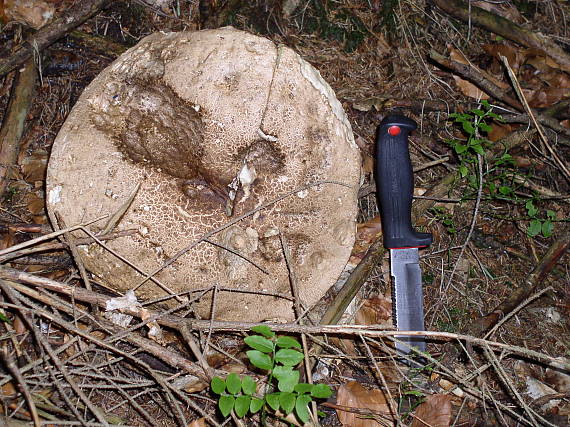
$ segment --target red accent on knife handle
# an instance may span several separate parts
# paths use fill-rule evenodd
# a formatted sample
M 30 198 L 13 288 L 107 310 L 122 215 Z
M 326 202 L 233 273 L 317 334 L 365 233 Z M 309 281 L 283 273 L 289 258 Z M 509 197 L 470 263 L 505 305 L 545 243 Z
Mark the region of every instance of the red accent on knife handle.
M 413 177 L 408 145 L 408 134 L 418 127 L 413 120 L 401 115 L 389 115 L 380 124 L 377 131 L 376 148 L 376 180 L 383 230 L 384 246 L 389 249 L 424 247 L 429 246 L 432 242 L 432 235 L 428 233 L 421 233 L 414 230 L 411 223 L 411 208 L 413 192 Z

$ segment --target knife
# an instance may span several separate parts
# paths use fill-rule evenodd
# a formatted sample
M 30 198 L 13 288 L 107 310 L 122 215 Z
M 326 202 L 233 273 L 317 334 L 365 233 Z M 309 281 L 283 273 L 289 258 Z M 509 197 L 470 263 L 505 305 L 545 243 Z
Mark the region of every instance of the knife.
M 419 256 L 418 249 L 428 247 L 432 242 L 432 234 L 415 232 L 411 222 L 411 209 L 413 190 L 413 177 L 408 145 L 408 136 L 417 126 L 413 120 L 401 115 L 388 115 L 378 126 L 376 142 L 376 183 L 381 216 L 384 246 L 390 250 L 390 265 L 392 280 L 393 318 L 397 329 L 404 331 L 424 331 L 423 295 L 421 271 L 419 265 Z M 424 337 L 412 336 L 397 336 L 396 349 L 400 355 L 410 353 L 412 346 L 421 352 L 426 350 Z

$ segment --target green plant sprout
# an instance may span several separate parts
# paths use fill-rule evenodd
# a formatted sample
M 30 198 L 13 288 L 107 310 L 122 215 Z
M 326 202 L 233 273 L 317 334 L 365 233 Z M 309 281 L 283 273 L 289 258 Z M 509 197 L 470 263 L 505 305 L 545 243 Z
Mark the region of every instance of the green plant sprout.
M 481 108 L 475 108 L 463 113 L 453 113 L 449 115 L 455 125 L 459 125 L 467 138 L 466 140 L 451 139 L 446 141 L 455 151 L 459 159 L 458 175 L 462 178 L 466 178 L 471 188 L 476 189 L 478 185 L 478 177 L 475 171 L 479 155 L 486 159 L 488 157 L 485 150 L 493 143 L 480 134 L 489 134 L 491 127 L 491 121 L 503 122 L 504 120 L 501 116 L 493 112 L 491 106 L 487 100 L 481 100 Z M 541 235 L 546 238 L 552 236 L 554 228 L 555 214 L 552 210 L 547 210 L 545 215 L 539 215 L 539 210 L 534 203 L 536 199 L 520 198 L 516 192 L 519 185 L 515 185 L 512 170 L 514 162 L 512 156 L 505 151 L 500 157 L 489 161 L 487 169 L 483 175 L 485 191 L 491 199 L 506 200 L 518 203 L 524 203 L 530 222 L 527 228 L 527 236 L 534 237 Z M 441 210 L 433 211 L 436 219 L 443 223 L 448 232 L 452 234 L 456 231 L 450 216 Z
M 441 206 L 435 206 L 430 210 L 434 215 L 436 220 L 440 221 L 446 228 L 446 231 L 450 234 L 455 234 L 457 231 L 453 221 L 453 215 L 447 210 Z
M 475 108 L 463 113 L 453 113 L 449 115 L 455 124 L 461 125 L 463 131 L 467 136 L 467 141 L 462 141 L 455 139 L 445 141 L 450 144 L 460 159 L 460 165 L 458 170 L 461 177 L 470 177 L 468 165 L 477 162 L 476 154 L 486 156 L 485 149 L 490 143 L 489 140 L 481 136 L 481 132 L 488 133 L 492 129 L 488 122 L 491 120 L 504 121 L 502 117 L 492 111 L 492 107 L 487 100 L 481 100 L 481 108 Z M 476 177 L 472 176 L 476 181 Z
M 546 219 L 542 219 L 538 217 L 539 209 L 534 205 L 533 200 L 528 200 L 525 205 L 525 208 L 530 219 L 529 225 L 527 229 L 527 235 L 530 237 L 534 237 L 540 234 L 544 237 L 547 238 L 551 236 L 553 232 L 554 227 L 553 222 L 556 218 L 556 213 L 551 210 L 546 210 Z
M 218 407 L 225 418 L 233 412 L 238 418 L 242 418 L 249 413 L 254 414 L 262 410 L 262 420 L 268 408 L 276 412 L 280 410 L 287 415 L 293 412 L 305 424 L 310 418 L 308 405 L 315 398 L 327 398 L 332 395 L 332 389 L 326 384 L 317 384 L 299 383 L 300 372 L 294 369 L 304 358 L 303 353 L 297 350 L 302 347 L 296 339 L 286 336 L 277 336 L 269 327 L 261 325 L 250 329 L 260 335 L 250 335 L 243 340 L 251 349 L 246 354 L 251 364 L 257 368 L 267 372 L 268 376 L 265 391 L 258 395 L 256 382 L 249 376 L 240 377 L 234 373 L 228 375 L 225 380 L 219 377 L 214 377 L 211 382 L 211 390 L 219 396 Z M 273 388 L 276 381 L 277 389 Z

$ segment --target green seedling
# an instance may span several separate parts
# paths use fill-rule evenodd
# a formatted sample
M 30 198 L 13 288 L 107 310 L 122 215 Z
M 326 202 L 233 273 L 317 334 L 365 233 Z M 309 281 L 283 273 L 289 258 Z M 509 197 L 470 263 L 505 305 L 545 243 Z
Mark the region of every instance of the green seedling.
M 474 164 L 478 161 L 476 155 L 486 156 L 485 150 L 490 143 L 490 141 L 481 135 L 486 134 L 492 129 L 489 122 L 493 120 L 499 121 L 503 121 L 502 117 L 493 112 L 491 106 L 487 100 L 481 100 L 481 108 L 472 109 L 464 113 L 453 113 L 449 115 L 455 124 L 461 126 L 462 130 L 467 137 L 466 140 L 451 139 L 446 141 L 454 150 L 458 156 L 460 161 L 460 165 L 458 171 L 462 178 L 467 178 L 473 187 L 477 188 L 477 178 L 475 174 L 470 173 L 470 165 Z
M 534 237 L 540 234 L 544 237 L 547 238 L 551 236 L 553 232 L 554 228 L 553 221 L 556 217 L 556 213 L 551 210 L 546 210 L 546 219 L 538 218 L 539 210 L 534 204 L 532 200 L 528 200 L 525 205 L 525 208 L 530 219 L 529 225 L 527 229 L 527 235 L 530 237 Z
M 304 359 L 300 344 L 296 339 L 286 336 L 277 336 L 268 326 L 256 326 L 251 330 L 260 335 L 250 335 L 243 340 L 251 349 L 246 354 L 251 364 L 261 370 L 267 372 L 268 377 L 266 382 L 267 386 L 262 393 L 257 394 L 257 385 L 253 378 L 249 376 L 240 377 L 233 373 L 224 378 L 214 377 L 211 382 L 211 390 L 219 396 L 218 407 L 225 418 L 233 412 L 239 418 L 262 411 L 262 418 L 267 410 L 289 414 L 293 412 L 304 423 L 308 422 L 310 418 L 308 406 L 313 399 L 326 398 L 332 395 L 332 390 L 328 385 L 299 383 L 300 372 L 294 368 Z
M 436 220 L 442 223 L 446 228 L 447 232 L 454 235 L 457 231 L 453 221 L 453 215 L 447 211 L 444 207 L 440 206 L 435 207 L 430 210 L 434 215 Z

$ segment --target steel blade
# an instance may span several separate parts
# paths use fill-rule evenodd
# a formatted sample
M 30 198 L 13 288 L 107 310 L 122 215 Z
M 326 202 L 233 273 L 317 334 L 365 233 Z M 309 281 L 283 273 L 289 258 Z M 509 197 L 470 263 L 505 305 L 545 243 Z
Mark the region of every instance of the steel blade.
M 424 331 L 423 295 L 421 271 L 419 265 L 419 254 L 417 248 L 409 248 L 407 249 L 390 249 L 391 272 L 393 283 L 393 304 L 395 324 L 398 330 L 415 331 Z M 424 337 L 396 336 L 400 340 L 407 345 L 397 343 L 396 348 L 400 353 L 407 354 L 411 351 L 409 347 L 413 346 L 421 351 L 425 351 L 426 347 Z

